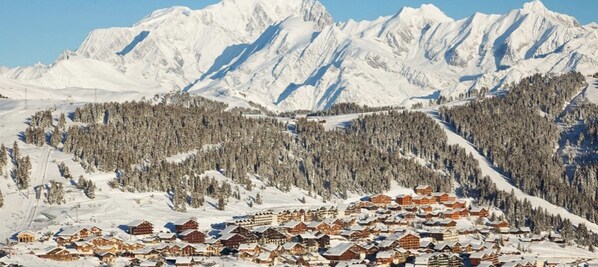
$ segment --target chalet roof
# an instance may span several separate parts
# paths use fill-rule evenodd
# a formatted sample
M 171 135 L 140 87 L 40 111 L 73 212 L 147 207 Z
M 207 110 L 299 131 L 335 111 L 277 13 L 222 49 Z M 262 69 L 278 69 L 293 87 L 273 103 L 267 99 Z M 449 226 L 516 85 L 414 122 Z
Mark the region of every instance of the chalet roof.
M 208 251 L 208 245 L 204 244 L 194 244 L 193 247 L 194 247 L 196 251 L 200 252 L 204 252 Z
M 300 222 L 292 220 L 290 221 L 289 221 L 282 225 L 281 227 L 286 228 L 294 228 L 303 222 Z
M 250 244 L 242 243 L 244 244 L 240 244 L 238 249 L 240 250 L 244 249 L 245 250 L 249 250 L 254 249 L 259 246 L 258 245 L 257 243 L 248 243 Z
M 353 243 L 341 243 L 331 248 L 324 253 L 325 256 L 339 256 L 346 252 L 346 251 L 351 249 L 354 245 Z
M 314 233 L 308 232 L 304 233 L 301 233 L 303 234 L 297 235 L 297 236 L 303 239 L 317 239 L 317 238 Z
M 420 240 L 420 248 L 424 248 L 428 247 L 431 243 L 433 243 L 432 241 L 424 240 Z
M 171 239 L 176 237 L 177 236 L 173 233 L 158 233 L 157 237 L 160 239 Z
M 262 252 L 258 255 L 257 259 L 263 261 L 267 261 L 271 259 L 272 254 L 269 252 Z
M 338 220 L 333 218 L 328 218 L 329 219 L 325 219 L 323 222 L 329 225 L 331 225 L 336 224 L 334 223 Z
M 236 233 L 226 233 L 228 234 L 221 235 L 219 239 L 220 240 L 228 240 L 236 235 L 239 235 Z
M 274 243 L 267 243 L 259 246 L 264 250 L 269 251 L 275 251 L 279 249 L 279 245 L 278 245 Z
M 55 235 L 58 236 L 63 237 L 68 236 L 72 236 L 78 234 L 81 230 L 85 229 L 85 227 L 79 226 L 72 226 L 68 227 L 62 228 L 60 232 Z
M 365 226 L 358 225 L 354 225 L 350 227 L 349 230 L 354 231 L 363 231 L 367 229 L 367 227 Z
M 283 244 L 282 247 L 285 250 L 289 250 L 300 244 L 295 242 L 287 242 Z
M 191 221 L 197 222 L 198 221 L 194 218 L 182 218 L 184 219 L 180 219 L 173 222 L 173 223 L 175 226 L 179 226 L 183 225 L 188 222 Z
M 493 254 L 493 252 L 491 251 L 484 250 L 482 251 L 471 253 L 471 254 L 469 258 L 472 259 L 481 259 L 486 256 L 489 255 Z
M 312 221 L 308 223 L 307 226 L 309 228 L 314 228 L 319 226 L 323 224 L 324 224 L 324 222 L 316 221 Z
M 142 224 L 148 221 L 144 220 L 136 220 L 134 221 L 133 221 L 127 224 L 126 226 L 131 227 L 137 227 Z
M 179 236 L 183 236 L 183 237 L 188 235 L 192 233 L 198 231 L 199 233 L 199 230 L 195 229 L 189 229 L 184 231 L 180 233 L 179 232 Z
M 431 186 L 429 185 L 419 185 L 414 188 L 416 189 L 422 189 L 431 188 Z
M 18 236 L 25 235 L 29 235 L 36 236 L 36 235 L 33 231 L 27 230 L 25 230 L 20 232 L 19 231 Z
M 381 251 L 376 254 L 376 258 L 381 259 L 386 259 L 393 258 L 395 254 L 395 252 L 391 250 L 387 251 Z
M 394 242 L 397 240 L 392 240 L 386 239 L 384 240 L 379 243 L 379 247 L 382 248 L 388 248 L 394 245 Z
M 488 208 L 482 207 L 473 207 L 469 210 L 472 212 L 479 212 L 483 210 L 489 211 L 488 210 Z
M 225 235 L 230 233 L 234 231 L 238 228 L 240 227 L 236 225 L 230 225 L 228 226 L 220 232 L 221 235 Z

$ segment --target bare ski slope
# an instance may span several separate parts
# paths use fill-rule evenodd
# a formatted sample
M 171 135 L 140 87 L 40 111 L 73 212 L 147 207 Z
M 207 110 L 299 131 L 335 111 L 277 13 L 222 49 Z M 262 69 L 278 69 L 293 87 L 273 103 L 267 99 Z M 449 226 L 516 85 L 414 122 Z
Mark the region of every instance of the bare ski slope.
M 577 225 L 583 223 L 593 232 L 598 233 L 598 225 L 572 213 L 561 207 L 555 205 L 541 198 L 529 195 L 512 185 L 505 176 L 497 171 L 497 170 L 487 158 L 480 154 L 476 148 L 468 141 L 456 133 L 439 118 L 438 111 L 434 110 L 426 110 L 426 113 L 441 125 L 448 137 L 448 144 L 456 144 L 466 149 L 467 152 L 472 154 L 479 163 L 482 175 L 489 176 L 496 185 L 498 189 L 507 192 L 513 191 L 516 197 L 521 200 L 526 199 L 530 202 L 533 207 L 545 209 L 548 214 L 559 215 L 570 220 L 572 224 Z

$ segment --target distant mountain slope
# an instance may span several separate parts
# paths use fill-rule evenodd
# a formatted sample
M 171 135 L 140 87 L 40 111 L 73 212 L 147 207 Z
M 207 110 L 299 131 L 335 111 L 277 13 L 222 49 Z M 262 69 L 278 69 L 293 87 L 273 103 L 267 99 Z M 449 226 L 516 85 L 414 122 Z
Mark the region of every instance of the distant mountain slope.
M 315 0 L 226 0 L 201 10 L 178 7 L 156 11 L 130 28 L 113 28 L 93 31 L 77 51 L 63 53 L 54 65 L 0 70 L 0 77 L 18 79 L 20 83 L 53 88 L 76 87 L 116 90 L 152 88 L 164 91 L 187 90 L 205 95 L 254 101 L 270 108 L 282 110 L 326 108 L 337 102 L 354 102 L 371 106 L 406 105 L 443 96 L 456 96 L 469 90 L 484 87 L 500 89 L 506 84 L 536 72 L 563 72 L 573 70 L 589 73 L 598 71 L 598 28 L 595 23 L 582 26 L 572 17 L 547 10 L 541 2 L 535 1 L 502 15 L 475 14 L 462 20 L 454 20 L 432 5 L 423 5 L 419 8 L 404 8 L 395 15 L 370 21 L 334 23 L 325 8 Z

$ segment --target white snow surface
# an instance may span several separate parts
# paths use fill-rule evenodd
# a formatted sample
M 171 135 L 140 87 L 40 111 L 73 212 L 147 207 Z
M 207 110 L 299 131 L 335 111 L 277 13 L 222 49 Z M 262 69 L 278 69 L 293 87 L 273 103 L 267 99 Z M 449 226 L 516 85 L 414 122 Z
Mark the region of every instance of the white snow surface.
M 274 110 L 321 109 L 340 102 L 355 102 L 372 106 L 400 105 L 409 106 L 416 102 L 426 102 L 441 95 L 456 96 L 468 90 L 485 86 L 500 91 L 504 85 L 537 72 L 563 72 L 575 70 L 588 74 L 598 70 L 598 28 L 595 23 L 581 26 L 573 17 L 550 11 L 539 1 L 527 3 L 521 8 L 501 15 L 476 13 L 466 19 L 454 20 L 432 5 L 423 5 L 418 8 L 405 7 L 394 15 L 367 21 L 334 23 L 324 6 L 315 0 L 226 0 L 199 10 L 179 7 L 157 10 L 130 27 L 93 30 L 77 50 L 63 52 L 54 64 L 14 68 L 0 68 L 0 94 L 13 98 L 24 98 L 23 94 L 13 89 L 22 86 L 51 89 L 75 88 L 100 89 L 113 92 L 132 91 L 151 93 L 184 90 L 229 101 L 253 101 Z M 29 94 L 29 97 L 64 99 L 64 95 L 58 90 L 47 90 L 42 94 Z

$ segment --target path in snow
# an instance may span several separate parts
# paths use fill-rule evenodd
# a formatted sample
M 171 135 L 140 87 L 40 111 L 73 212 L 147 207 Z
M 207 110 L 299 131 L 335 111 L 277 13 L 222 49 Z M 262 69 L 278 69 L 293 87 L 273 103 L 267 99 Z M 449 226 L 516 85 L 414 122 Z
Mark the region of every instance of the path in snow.
M 478 150 L 468 141 L 456 133 L 446 124 L 440 120 L 438 111 L 432 110 L 427 110 L 426 113 L 438 123 L 443 129 L 447 135 L 449 144 L 456 144 L 466 149 L 467 152 L 472 154 L 475 159 L 478 160 L 482 175 L 489 176 L 496 185 L 498 189 L 507 192 L 513 191 L 516 197 L 521 200 L 526 199 L 530 202 L 533 207 L 538 208 L 544 208 L 548 214 L 559 215 L 563 218 L 567 218 L 575 225 L 583 223 L 593 232 L 598 233 L 598 225 L 591 222 L 581 217 L 571 213 L 565 209 L 555 205 L 541 198 L 529 195 L 525 193 L 510 183 L 507 177 L 497 171 L 497 170 L 487 158 L 480 154 Z
M 34 220 L 37 213 L 38 208 L 43 190 L 40 190 L 40 198 L 34 199 L 36 196 L 35 188 L 38 186 L 43 186 L 46 177 L 49 159 L 53 150 L 49 147 L 44 147 L 43 152 L 38 159 L 36 172 L 32 173 L 31 178 L 35 179 L 30 181 L 30 188 L 27 189 L 28 196 L 27 198 L 29 199 L 27 207 L 27 217 L 24 222 L 20 224 L 22 230 L 27 230 L 31 229 Z
M 587 79 L 587 83 L 589 84 L 586 90 L 585 95 L 591 103 L 598 104 L 598 79 L 596 78 L 588 77 Z

